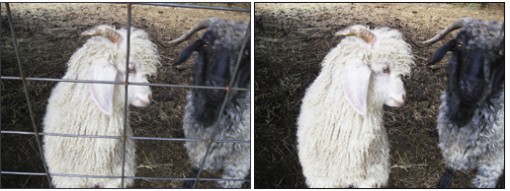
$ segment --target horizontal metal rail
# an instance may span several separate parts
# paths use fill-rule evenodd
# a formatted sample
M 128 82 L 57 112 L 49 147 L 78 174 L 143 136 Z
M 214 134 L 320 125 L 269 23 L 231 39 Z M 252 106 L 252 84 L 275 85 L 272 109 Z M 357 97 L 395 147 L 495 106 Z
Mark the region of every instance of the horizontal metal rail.
M 251 91 L 250 88 L 244 88 L 232 87 L 233 78 L 228 87 L 199 86 L 193 85 L 154 83 L 143 83 L 129 82 L 127 76 L 124 82 L 110 81 L 81 80 L 61 79 L 42 77 L 25 77 L 23 71 L 17 48 L 16 36 L 14 30 L 13 24 L 8 4 L 6 4 L 8 10 L 9 24 L 11 27 L 11 33 L 13 37 L 13 46 L 16 52 L 20 73 L 21 76 L 0 76 L 0 81 L 7 80 L 22 80 L 27 103 L 30 104 L 31 102 L 28 96 L 26 82 L 30 81 L 53 82 L 76 83 L 84 83 L 107 84 L 124 85 L 126 94 L 128 85 L 159 87 L 181 88 L 200 89 L 207 89 L 224 90 L 227 92 L 225 100 L 232 91 Z M 34 132 L 3 130 L 0 129 L 0 134 L 29 135 L 35 136 L 38 143 L 40 153 L 42 153 L 41 144 L 39 140 L 39 136 L 70 137 L 89 138 L 119 139 L 124 141 L 128 139 L 135 140 L 173 141 L 180 142 L 207 142 L 209 147 L 204 158 L 204 162 L 212 149 L 212 143 L 234 143 L 251 144 L 251 140 L 216 140 L 214 135 L 208 139 L 180 138 L 151 137 L 137 136 L 127 136 L 125 129 L 124 130 L 124 135 L 120 136 L 92 135 L 83 135 L 59 133 L 49 133 L 39 132 L 34 120 L 34 114 L 30 111 L 30 116 L 32 119 L 32 125 L 34 128 Z M 120 178 L 123 182 L 125 178 L 132 179 L 157 180 L 175 180 L 184 181 L 191 180 L 214 181 L 237 181 L 250 182 L 249 179 L 204 178 L 200 176 L 200 172 L 196 177 L 191 178 L 161 177 L 150 177 L 124 176 L 124 157 L 122 158 L 123 166 L 121 176 L 109 176 L 59 173 L 49 173 L 45 162 L 43 162 L 44 171 L 48 173 L 32 172 L 3 171 L 0 169 L 0 175 L 47 176 L 50 189 L 52 187 L 51 180 L 51 176 L 79 177 L 84 178 Z M 180 3 L 121 3 L 127 4 L 128 16 L 128 29 L 131 24 L 131 5 L 138 5 L 160 6 L 186 8 L 246 12 L 250 13 L 250 9 L 224 7 L 216 6 L 209 6 Z M 124 128 L 128 127 L 127 126 L 128 113 L 127 110 L 127 102 L 125 102 L 124 119 Z M 129 61 L 129 50 L 130 46 L 129 39 L 130 31 L 128 31 L 128 41 L 126 60 L 126 71 Z M 223 113 L 224 108 L 228 102 L 224 101 L 219 113 Z M 233 77 L 237 73 L 240 57 L 239 57 Z M 126 151 L 124 146 L 122 150 L 124 156 Z M 199 170 L 202 171 L 204 166 L 202 164 Z M 250 39 L 246 36 L 243 42 Z M 45 161 L 44 157 L 41 155 L 41 159 Z M 247 35 L 251 31 L 248 28 Z M 127 93 L 124 98 L 127 100 Z M 243 51 L 239 52 L 241 56 Z M 215 123 L 217 123 L 218 117 Z
M 132 5 L 138 5 L 136 4 L 143 5 L 164 6 L 171 7 L 173 7 L 190 8 L 199 9 L 217 10 L 228 11 L 249 12 L 251 11 L 248 9 L 239 8 L 221 7 L 211 6 L 193 5 L 187 4 L 169 3 L 135 3 Z M 249 3 L 250 2 L 246 3 L 249 4 Z
M 122 176 L 114 176 L 92 175 L 76 174 L 58 173 L 50 173 L 51 176 L 63 176 L 67 177 L 88 178 L 122 178 Z M 195 178 L 186 178 L 164 177 L 151 177 L 129 176 L 124 176 L 124 178 L 131 179 L 136 179 L 157 180 L 175 180 L 182 181 L 191 180 L 195 180 Z M 33 172 L 29 172 L 9 171 L 0 171 L 1 174 L 8 175 L 25 175 L 42 176 L 46 176 L 47 174 L 48 173 Z M 212 178 L 202 178 L 199 180 L 210 181 L 241 181 L 250 182 L 250 180 L 246 179 L 232 179 Z
M 206 139 L 184 138 L 166 138 L 154 137 L 132 136 L 127 136 L 128 139 L 135 140 L 148 140 L 165 141 L 188 142 L 209 142 L 210 140 L 211 139 Z M 78 135 L 74 134 L 52 133 L 45 133 L 41 132 L 36 134 L 39 134 L 37 135 L 52 136 L 66 137 L 89 138 L 94 138 L 115 139 L 121 139 L 122 136 L 116 136 L 94 135 Z M 21 131 L 17 131 L 1 130 L 0 134 L 7 134 L 30 135 L 35 135 L 35 133 L 33 132 Z M 215 140 L 212 142 L 223 143 L 243 143 L 250 144 L 250 140 Z
M 53 78 L 31 77 L 26 77 L 25 80 L 30 81 L 51 81 L 58 82 L 81 83 L 86 83 L 103 84 L 107 84 L 124 85 L 125 83 L 126 82 L 110 81 L 85 80 L 77 80 L 63 79 Z M 155 87 L 164 87 L 181 88 L 204 89 L 219 89 L 226 90 L 229 88 L 225 87 L 202 86 L 194 85 L 185 85 L 173 84 L 151 83 L 146 83 L 128 82 L 128 85 L 148 86 Z M 23 78 L 22 77 L 14 76 L 1 76 L 1 80 L 23 80 Z M 250 89 L 246 88 L 232 87 L 231 90 L 240 91 L 250 91 Z

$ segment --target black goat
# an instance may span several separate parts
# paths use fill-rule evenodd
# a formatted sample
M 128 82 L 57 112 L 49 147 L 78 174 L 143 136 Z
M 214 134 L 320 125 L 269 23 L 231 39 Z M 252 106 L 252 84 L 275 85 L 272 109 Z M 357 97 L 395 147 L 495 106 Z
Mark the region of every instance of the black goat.
M 195 62 L 193 84 L 203 86 L 224 87 L 227 89 L 213 89 L 197 88 L 191 89 L 187 102 L 183 125 L 185 137 L 197 139 L 231 140 L 250 141 L 250 93 L 246 91 L 234 91 L 230 87 L 250 88 L 250 40 L 243 41 L 249 25 L 243 23 L 238 23 L 222 19 L 210 18 L 201 22 L 170 44 L 177 44 L 188 38 L 196 32 L 203 29 L 207 29 L 203 36 L 184 49 L 175 64 L 180 64 L 187 60 L 194 51 L 198 52 L 198 57 Z M 212 172 L 223 169 L 223 179 L 243 179 L 248 175 L 250 168 L 250 145 L 246 143 L 239 143 L 213 142 L 211 148 L 215 148 L 209 154 L 204 165 L 203 169 Z M 196 175 L 206 154 L 209 143 L 193 141 L 184 143 L 192 163 L 193 171 L 192 175 Z M 224 188 L 240 188 L 244 182 L 223 180 L 218 182 Z M 223 113 L 219 113 L 228 90 L 231 92 Z M 195 182 L 187 181 L 184 187 L 191 187 Z M 239 62 L 238 70 L 235 65 Z M 233 79 L 233 85 L 229 85 Z
M 448 51 L 452 52 L 452 56 L 449 61 L 447 89 L 442 96 L 438 119 L 439 146 L 446 161 L 447 169 L 438 186 L 443 187 L 449 187 L 454 170 L 467 170 L 478 169 L 477 175 L 473 182 L 474 186 L 480 188 L 495 187 L 499 176 L 503 175 L 504 163 L 504 42 L 504 34 L 503 23 L 466 18 L 462 18 L 455 22 L 440 33 L 429 40 L 416 44 L 421 45 L 430 45 L 436 42 L 455 29 L 461 29 L 457 36 L 437 50 L 429 64 L 434 64 L 440 61 Z

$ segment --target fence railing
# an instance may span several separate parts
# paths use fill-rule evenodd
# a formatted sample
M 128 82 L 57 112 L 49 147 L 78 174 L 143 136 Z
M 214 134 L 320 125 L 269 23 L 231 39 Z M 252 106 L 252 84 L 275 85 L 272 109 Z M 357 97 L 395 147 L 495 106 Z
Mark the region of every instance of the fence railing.
M 231 181 L 240 181 L 249 182 L 251 180 L 239 179 L 206 178 L 201 176 L 206 159 L 213 149 L 212 143 L 233 143 L 250 144 L 250 140 L 216 140 L 215 135 L 219 133 L 219 127 L 210 139 L 173 138 L 171 137 L 158 137 L 128 136 L 126 128 L 128 124 L 128 106 L 127 97 L 128 87 L 133 85 L 157 87 L 187 88 L 192 89 L 222 89 L 227 91 L 219 113 L 214 124 L 215 127 L 219 117 L 223 112 L 232 91 L 251 91 L 247 88 L 232 87 L 235 79 L 231 79 L 228 87 L 218 87 L 177 84 L 145 83 L 139 83 L 129 82 L 127 74 L 124 82 L 81 80 L 58 79 L 41 77 L 29 77 L 24 75 L 24 69 L 21 63 L 22 56 L 19 51 L 16 36 L 16 32 L 14 29 L 12 16 L 9 3 L 5 3 L 7 17 L 16 58 L 20 76 L 4 76 L 0 68 L 0 81 L 13 80 L 21 80 L 25 100 L 28 105 L 30 120 L 33 131 L 2 130 L 1 122 L 2 118 L 0 116 L 0 134 L 32 135 L 35 139 L 43 163 L 44 173 L 38 172 L 22 172 L 1 170 L 0 175 L 41 176 L 47 176 L 48 184 L 52 188 L 51 176 L 81 177 L 86 178 L 121 178 L 123 186 L 126 179 L 165 180 L 179 180 L 183 181 L 190 180 L 195 180 L 195 186 L 199 181 L 218 181 L 222 180 Z M 124 85 L 125 91 L 123 136 L 82 135 L 55 133 L 47 133 L 39 132 L 39 125 L 36 123 L 32 106 L 32 101 L 28 93 L 27 81 L 42 81 L 53 82 L 76 83 L 86 83 L 109 84 Z M 41 136 L 54 136 L 84 138 L 113 139 L 120 139 L 123 141 L 122 156 L 122 172 L 120 176 L 109 176 L 80 174 L 48 173 L 48 168 L 45 162 L 42 150 Z M 172 141 L 180 142 L 199 141 L 208 143 L 208 148 L 196 177 L 185 178 L 169 177 L 154 177 L 126 176 L 124 171 L 125 167 L 126 139 L 137 140 Z M 180 3 L 125 3 L 127 6 L 127 28 L 131 28 L 132 6 L 159 6 L 216 10 L 227 11 L 250 12 L 249 9 L 222 7 L 212 6 L 196 5 Z M 239 54 L 239 58 L 232 76 L 236 76 L 243 52 L 245 42 L 250 41 L 250 27 L 248 27 L 243 42 L 243 46 Z M 128 67 L 130 56 L 130 30 L 127 30 L 127 44 L 126 71 L 130 70 Z M 2 157 L 7 157 L 0 154 L 0 170 L 1 166 Z M 4 47 L 0 42 L 0 51 Z M 0 88 L 0 97 L 3 91 Z M 0 110 L 3 106 L 0 101 Z M 2 62 L 0 58 L 0 66 L 2 66 Z M 2 147 L 0 136 L 0 148 Z M 0 7 L 0 13 L 2 13 L 1 5 Z M 2 22 L 0 17 L 0 24 Z M 0 178 L 0 185 L 2 183 Z

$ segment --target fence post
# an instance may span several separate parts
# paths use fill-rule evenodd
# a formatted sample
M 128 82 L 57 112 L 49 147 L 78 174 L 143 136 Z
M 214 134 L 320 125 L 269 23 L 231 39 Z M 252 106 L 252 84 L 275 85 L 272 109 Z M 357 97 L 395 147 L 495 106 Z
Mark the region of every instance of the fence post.
M 15 50 L 17 62 L 19 67 L 20 77 L 21 75 L 22 81 L 23 89 L 27 103 L 27 105 L 29 112 L 30 118 L 34 131 L 35 135 L 35 139 L 37 143 L 41 159 L 42 159 L 44 170 L 46 174 L 48 182 L 50 188 L 52 188 L 51 180 L 46 163 L 44 157 L 44 155 L 40 138 L 38 134 L 38 129 L 36 124 L 35 121 L 34 113 L 31 105 L 31 101 L 28 94 L 27 83 L 27 81 L 23 72 L 23 68 L 21 64 L 19 52 L 17 44 L 16 35 L 15 35 L 9 3 L 6 3 L 7 15 L 9 22 L 11 32 L 13 41 L 13 46 Z

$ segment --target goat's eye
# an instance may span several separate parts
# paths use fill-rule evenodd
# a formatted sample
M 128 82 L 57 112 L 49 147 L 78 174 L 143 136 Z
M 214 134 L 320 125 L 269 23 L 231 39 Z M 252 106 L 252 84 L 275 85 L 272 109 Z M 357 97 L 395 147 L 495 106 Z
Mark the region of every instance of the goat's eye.
M 129 67 L 129 69 L 128 73 L 132 74 L 136 73 L 136 71 L 135 67 Z
M 383 69 L 383 73 L 388 74 L 390 73 L 390 71 L 389 67 L 384 67 Z

